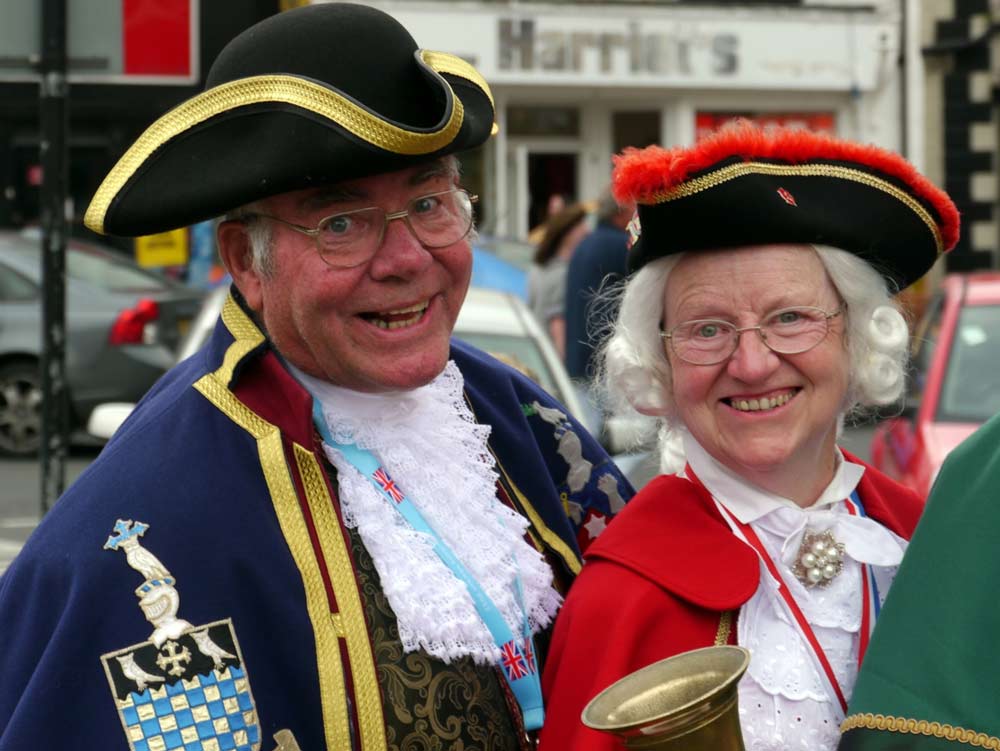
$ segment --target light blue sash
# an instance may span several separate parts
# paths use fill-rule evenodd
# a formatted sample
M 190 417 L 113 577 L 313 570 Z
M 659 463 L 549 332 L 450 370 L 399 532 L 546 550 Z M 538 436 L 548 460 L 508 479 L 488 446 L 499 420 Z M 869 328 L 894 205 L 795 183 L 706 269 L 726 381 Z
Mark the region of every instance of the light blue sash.
M 352 444 L 343 444 L 333 440 L 318 400 L 313 401 L 314 421 L 324 442 L 341 452 L 345 459 L 355 467 L 416 531 L 429 535 L 433 542 L 433 549 L 455 576 L 464 583 L 482 620 L 489 630 L 501 654 L 500 665 L 509 685 L 521 708 L 526 730 L 536 730 L 542 727 L 544 712 L 536 654 L 523 600 L 523 589 L 520 576 L 515 574 L 515 590 L 522 614 L 522 632 L 520 637 L 515 637 L 496 605 L 444 541 L 426 521 L 420 512 L 398 487 L 371 452 Z

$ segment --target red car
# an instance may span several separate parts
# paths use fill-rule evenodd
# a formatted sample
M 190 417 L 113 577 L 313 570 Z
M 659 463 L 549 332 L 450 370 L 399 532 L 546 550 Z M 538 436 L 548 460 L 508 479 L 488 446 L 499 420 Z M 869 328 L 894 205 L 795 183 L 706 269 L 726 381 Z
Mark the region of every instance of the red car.
M 976 272 L 948 275 L 930 304 L 915 333 L 913 366 L 914 370 L 905 407 L 899 416 L 883 421 L 874 432 L 871 448 L 871 461 L 877 468 L 926 496 L 946 455 L 985 421 L 1000 411 L 1000 272 Z

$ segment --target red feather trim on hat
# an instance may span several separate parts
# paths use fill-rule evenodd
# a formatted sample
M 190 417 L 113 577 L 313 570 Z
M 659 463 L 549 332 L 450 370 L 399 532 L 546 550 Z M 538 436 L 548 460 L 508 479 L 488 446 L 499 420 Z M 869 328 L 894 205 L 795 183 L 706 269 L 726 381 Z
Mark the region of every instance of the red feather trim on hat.
M 827 135 L 799 129 L 791 130 L 777 128 L 764 130 L 746 121 L 739 121 L 707 137 L 694 146 L 665 149 L 659 146 L 651 146 L 641 149 L 629 148 L 614 157 L 613 192 L 618 202 L 655 203 L 655 194 L 664 193 L 684 182 L 689 176 L 706 170 L 723 160 L 738 156 L 747 161 L 757 158 L 782 161 L 791 164 L 800 164 L 819 159 L 854 163 L 904 182 L 915 196 L 930 206 L 940 219 L 939 223 L 944 249 L 949 251 L 958 242 L 960 222 L 958 210 L 946 193 L 934 185 L 901 156 L 879 147 L 840 140 Z

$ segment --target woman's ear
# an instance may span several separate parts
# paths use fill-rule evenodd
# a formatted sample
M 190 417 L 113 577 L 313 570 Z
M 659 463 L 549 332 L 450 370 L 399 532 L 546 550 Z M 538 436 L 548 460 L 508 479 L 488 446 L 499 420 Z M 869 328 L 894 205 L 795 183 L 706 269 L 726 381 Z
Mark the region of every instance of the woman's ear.
M 254 266 L 252 249 L 246 226 L 241 220 L 227 220 L 220 223 L 217 229 L 217 242 L 221 260 L 233 278 L 234 282 L 250 308 L 255 312 L 260 312 L 262 305 L 261 272 Z

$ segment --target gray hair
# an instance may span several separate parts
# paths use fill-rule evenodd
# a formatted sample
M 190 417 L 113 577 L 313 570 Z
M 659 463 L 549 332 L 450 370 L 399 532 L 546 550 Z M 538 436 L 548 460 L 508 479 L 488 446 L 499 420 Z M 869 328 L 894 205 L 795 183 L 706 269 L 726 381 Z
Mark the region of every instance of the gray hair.
M 239 221 L 244 225 L 247 235 L 251 253 L 252 267 L 260 276 L 269 277 L 274 273 L 274 260 L 272 250 L 272 224 L 260 214 L 264 211 L 263 201 L 261 200 L 240 207 L 227 213 L 224 218 L 227 221 Z
M 227 213 L 224 218 L 227 221 L 241 221 L 245 226 L 252 257 L 252 268 L 263 277 L 269 277 L 275 272 L 272 239 L 272 224 L 260 214 L 265 213 L 264 199 L 258 201 L 242 206 Z M 444 169 L 445 174 L 453 178 L 460 176 L 460 163 L 456 155 L 447 155 L 439 160 Z
M 638 271 L 622 289 L 619 316 L 598 360 L 602 363 L 598 376 L 608 410 L 613 414 L 639 413 L 658 418 L 660 457 L 677 459 L 678 446 L 675 413 L 671 392 L 671 372 L 660 334 L 664 311 L 664 291 L 668 276 L 684 254 L 677 254 L 655 260 Z M 899 306 L 892 298 L 885 279 L 868 263 L 852 253 L 828 246 L 808 246 L 814 249 L 843 302 L 849 369 L 848 391 L 841 413 L 841 419 L 866 407 L 891 404 L 903 394 L 908 357 L 909 328 Z M 672 471 L 673 461 L 664 461 L 664 471 Z

